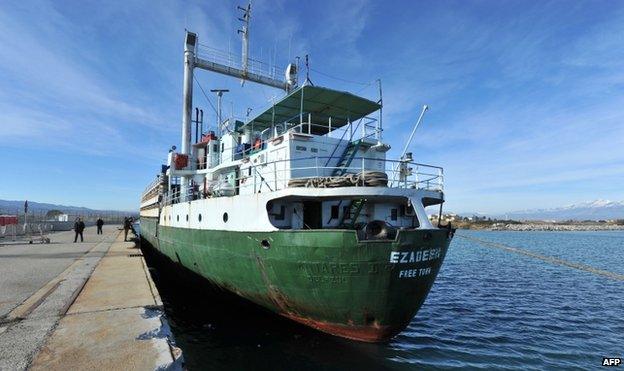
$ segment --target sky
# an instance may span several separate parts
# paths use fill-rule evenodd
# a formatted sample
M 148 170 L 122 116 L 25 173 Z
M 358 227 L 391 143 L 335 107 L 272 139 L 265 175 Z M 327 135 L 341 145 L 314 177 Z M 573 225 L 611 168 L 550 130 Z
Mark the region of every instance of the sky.
M 458 212 L 502 213 L 515 210 L 552 207 L 598 199 L 624 200 L 624 1 L 374 1 L 370 0 L 288 1 L 255 0 L 252 11 L 250 56 L 284 67 L 297 56 L 309 55 L 312 83 L 377 99 L 376 79 L 383 80 L 384 138 L 392 147 L 388 157 L 397 158 L 424 104 L 431 106 L 410 148 L 416 162 L 444 166 L 446 209 Z M 142 189 L 154 179 L 172 144 L 180 147 L 184 29 L 195 31 L 201 44 L 238 53 L 240 48 L 236 5 L 245 5 L 242 1 L 26 1 L 4 0 L 0 9 L 0 152 L 2 156 L 0 199 L 22 199 L 103 209 L 137 210 Z M 242 88 L 238 80 L 199 70 L 196 76 L 203 89 L 230 88 L 224 99 L 224 110 L 243 117 L 248 107 L 257 112 L 284 93 L 271 88 L 248 83 Z M 196 84 L 193 103 L 206 111 L 206 119 L 214 121 L 214 112 Z

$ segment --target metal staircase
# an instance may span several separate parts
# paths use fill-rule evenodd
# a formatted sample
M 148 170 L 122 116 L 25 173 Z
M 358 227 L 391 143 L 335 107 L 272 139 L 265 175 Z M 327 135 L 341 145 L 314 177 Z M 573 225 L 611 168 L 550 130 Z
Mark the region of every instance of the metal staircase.
M 349 213 L 344 213 L 340 221 L 339 226 L 345 226 L 350 228 L 354 228 L 358 218 L 366 202 L 366 199 L 356 199 L 350 202 L 349 209 Z
M 361 140 L 356 140 L 349 143 L 345 149 L 335 168 L 332 172 L 332 176 L 340 176 L 345 174 L 347 170 L 358 151 L 361 145 Z

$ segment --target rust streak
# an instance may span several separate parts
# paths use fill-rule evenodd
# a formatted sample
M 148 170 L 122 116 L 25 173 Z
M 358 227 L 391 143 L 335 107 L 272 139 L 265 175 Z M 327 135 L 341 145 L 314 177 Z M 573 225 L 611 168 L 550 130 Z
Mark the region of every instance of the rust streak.
M 371 325 L 364 326 L 356 325 L 348 325 L 325 322 L 302 317 L 289 313 L 283 313 L 282 315 L 293 320 L 321 331 L 333 335 L 359 341 L 375 343 L 388 341 L 402 330 L 403 326 L 385 326 L 379 325 L 376 321 Z

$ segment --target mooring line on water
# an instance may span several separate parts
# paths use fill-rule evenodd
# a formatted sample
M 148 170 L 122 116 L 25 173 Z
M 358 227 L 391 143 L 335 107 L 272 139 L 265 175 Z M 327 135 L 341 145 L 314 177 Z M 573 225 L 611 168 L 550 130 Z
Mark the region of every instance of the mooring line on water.
M 562 259 L 536 253 L 520 248 L 510 246 L 495 242 L 484 240 L 478 238 L 457 234 L 455 236 L 473 241 L 485 246 L 496 248 L 510 252 L 531 257 L 547 262 L 591 273 L 620 281 L 624 281 L 624 275 L 605 270 L 600 269 L 587 265 L 573 262 Z

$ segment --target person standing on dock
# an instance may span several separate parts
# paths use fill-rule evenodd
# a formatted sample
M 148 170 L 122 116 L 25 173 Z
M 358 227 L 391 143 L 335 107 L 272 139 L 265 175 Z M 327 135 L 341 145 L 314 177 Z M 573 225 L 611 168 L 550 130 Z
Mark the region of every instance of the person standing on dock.
M 124 241 L 127 241 L 127 236 L 129 231 L 132 227 L 132 222 L 131 218 L 127 217 L 125 217 L 124 220 Z
M 96 222 L 97 230 L 97 234 L 102 234 L 102 226 L 104 225 L 104 221 L 100 218 L 102 217 L 98 217 L 98 218 Z
M 75 222 L 74 225 L 75 236 L 74 243 L 76 243 L 79 235 L 80 235 L 80 239 L 82 243 L 83 241 L 83 232 L 85 228 L 85 224 L 81 219 L 80 217 L 77 217 Z

